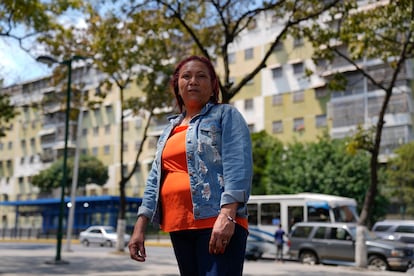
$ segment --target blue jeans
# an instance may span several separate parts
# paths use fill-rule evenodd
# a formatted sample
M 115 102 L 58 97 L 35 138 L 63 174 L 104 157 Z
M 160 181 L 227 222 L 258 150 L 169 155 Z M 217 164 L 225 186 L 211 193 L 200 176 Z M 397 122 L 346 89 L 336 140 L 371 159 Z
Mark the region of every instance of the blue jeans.
M 212 229 L 188 230 L 179 231 L 170 233 L 171 239 L 181 276 L 233 276 L 242 275 L 245 254 L 246 242 L 248 233 L 246 229 L 236 224 L 235 231 L 227 246 L 224 254 L 215 255 L 209 254 L 209 241 L 212 233 Z

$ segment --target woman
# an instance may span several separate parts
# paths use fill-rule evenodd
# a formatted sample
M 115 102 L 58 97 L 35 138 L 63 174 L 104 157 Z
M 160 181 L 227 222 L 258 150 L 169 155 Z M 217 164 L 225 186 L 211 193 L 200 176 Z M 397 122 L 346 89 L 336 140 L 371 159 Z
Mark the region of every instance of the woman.
M 160 223 L 161 229 L 169 233 L 181 275 L 242 275 L 247 235 L 247 211 L 246 206 L 250 193 L 252 174 L 252 158 L 250 134 L 245 121 L 239 112 L 232 105 L 218 104 L 219 94 L 218 79 L 211 62 L 204 57 L 192 56 L 180 61 L 174 72 L 171 84 L 181 114 L 170 118 L 170 124 L 159 138 L 156 155 L 147 181 L 142 203 L 138 211 L 138 216 L 129 245 L 131 258 L 141 262 L 145 261 L 146 253 L 144 244 L 146 227 L 149 222 Z

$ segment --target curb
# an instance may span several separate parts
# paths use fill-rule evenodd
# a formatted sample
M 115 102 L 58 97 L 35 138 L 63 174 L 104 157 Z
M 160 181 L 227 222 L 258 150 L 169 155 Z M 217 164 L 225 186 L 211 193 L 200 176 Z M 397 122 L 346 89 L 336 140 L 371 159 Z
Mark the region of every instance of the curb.
M 54 244 L 58 243 L 56 239 L 0 239 L 0 243 L 39 243 Z M 145 245 L 148 246 L 170 247 L 172 247 L 172 245 L 170 241 L 166 239 L 167 240 L 158 240 L 150 239 L 145 241 Z M 80 244 L 79 240 L 75 239 L 70 242 L 73 244 Z M 65 241 L 67 240 L 62 240 L 62 244 L 67 242 Z

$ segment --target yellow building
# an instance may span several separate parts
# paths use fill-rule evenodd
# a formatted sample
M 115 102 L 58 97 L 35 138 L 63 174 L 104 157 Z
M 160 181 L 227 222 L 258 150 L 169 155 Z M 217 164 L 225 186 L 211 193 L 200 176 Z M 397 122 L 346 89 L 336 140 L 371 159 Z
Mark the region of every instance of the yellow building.
M 287 36 L 283 43 L 277 46 L 263 69 L 230 101 L 244 116 L 252 132 L 264 130 L 285 143 L 296 141 L 313 141 L 326 131 L 334 138 L 342 138 L 353 132 L 358 124 L 372 124 L 375 120 L 383 95 L 379 90 L 369 85 L 357 72 L 353 71 L 345 63 L 334 63 L 324 75 L 328 75 L 335 71 L 344 72 L 345 77 L 352 81 L 344 92 L 331 93 L 326 89 L 324 80 L 316 75 L 307 76 L 306 69 L 316 69 L 311 59 L 312 51 L 310 44 L 305 41 Z M 12 101 L 21 113 L 14 120 L 6 137 L 0 139 L 0 200 L 6 201 L 35 199 L 44 196 L 58 197 L 59 190 L 52 195 L 40 195 L 38 190 L 31 185 L 31 177 L 46 168 L 62 154 L 64 129 L 64 110 L 60 106 L 63 101 L 57 101 L 61 88 L 51 86 L 48 78 L 34 80 L 4 88 L 1 92 L 12 95 Z M 92 184 L 77 193 L 90 196 L 101 195 L 119 195 L 120 165 L 120 129 L 121 107 L 119 89 L 113 86 L 101 103 L 92 107 L 72 106 L 82 113 L 82 121 L 75 119 L 70 122 L 69 150 L 73 154 L 77 144 L 81 153 L 95 156 L 108 166 L 110 179 L 103 187 Z M 412 120 L 413 116 L 412 81 L 412 66 L 407 65 L 399 77 L 397 91 L 391 99 L 390 106 L 385 118 L 387 123 L 383 131 L 382 155 L 390 154 L 399 145 L 413 140 Z M 229 55 L 231 78 L 236 82 L 246 75 L 262 59 L 272 40 L 280 28 L 271 16 L 262 15 L 257 21 L 256 26 L 245 32 L 236 43 L 231 45 Z M 149 165 L 152 161 L 157 139 L 167 120 L 155 120 L 151 126 L 148 139 L 144 145 L 144 151 L 140 157 L 140 166 L 126 186 L 126 196 L 137 197 L 142 196 Z M 138 117 L 129 110 L 124 110 L 124 158 L 129 170 L 133 167 L 138 149 L 142 142 L 145 113 Z M 96 90 L 101 75 L 91 68 L 76 68 L 73 74 L 73 83 L 85 83 L 84 93 L 88 93 L 90 99 L 99 99 L 100 90 Z M 12 225 L 15 218 L 0 205 L 0 213 L 2 224 Z M 374 72 L 382 72 L 384 68 L 374 59 L 364 64 Z M 27 217 L 20 219 L 20 226 L 39 225 L 40 220 Z M 125 92 L 127 96 L 140 94 L 139 89 L 132 84 Z M 41 110 L 32 104 L 41 102 L 48 103 L 46 110 Z M 220 75 L 223 70 L 218 64 L 217 71 Z

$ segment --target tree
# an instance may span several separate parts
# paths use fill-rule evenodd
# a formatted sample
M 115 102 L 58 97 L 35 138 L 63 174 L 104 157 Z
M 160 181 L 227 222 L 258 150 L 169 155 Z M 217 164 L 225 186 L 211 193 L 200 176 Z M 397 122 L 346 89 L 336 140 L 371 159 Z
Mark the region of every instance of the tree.
M 268 188 L 265 184 L 264 178 L 265 176 L 265 169 L 268 165 L 269 159 L 269 152 L 278 152 L 283 150 L 283 144 L 279 141 L 266 133 L 265 131 L 260 131 L 262 132 L 252 133 L 251 137 L 252 141 L 253 159 L 253 173 L 252 190 L 252 194 L 257 195 L 264 194 L 268 194 Z
M 337 0 L 328 1 L 308 0 L 259 1 L 242 1 L 238 0 L 224 1 L 213 0 L 207 1 L 174 1 L 157 0 L 143 6 L 139 5 L 132 7 L 131 14 L 155 5 L 163 10 L 158 21 L 170 24 L 175 22 L 180 28 L 175 30 L 180 36 L 180 43 L 185 47 L 196 49 L 198 53 L 204 55 L 217 63 L 218 67 L 222 67 L 222 77 L 219 82 L 222 95 L 222 102 L 227 103 L 251 80 L 266 66 L 266 62 L 275 48 L 285 37 L 292 27 L 306 21 L 311 20 L 341 1 Z M 275 18 L 279 18 L 278 22 L 281 27 L 271 40 L 263 56 L 251 70 L 236 83 L 233 83 L 233 79 L 230 71 L 229 50 L 232 45 L 236 43 L 243 33 L 255 24 L 255 19 L 268 12 Z
M 414 142 L 412 142 L 407 144 L 403 145 L 395 151 L 396 156 L 389 161 L 387 165 L 387 189 L 392 197 L 399 201 L 401 213 L 401 219 L 405 219 L 405 216 L 408 215 L 414 216 L 414 165 L 412 161 L 414 158 Z
M 254 175 L 253 188 L 254 194 L 291 194 L 305 192 L 312 192 L 351 197 L 357 201 L 360 210 L 364 201 L 364 192 L 369 185 L 369 156 L 363 151 L 353 155 L 349 154 L 346 149 L 350 139 L 331 139 L 326 132 L 314 142 L 303 143 L 296 141 L 286 145 L 281 144 L 277 139 L 269 136 L 264 132 L 252 134 L 255 177 Z M 376 200 L 370 223 L 372 224 L 377 220 L 385 215 L 388 199 L 381 195 Z
M 42 33 L 46 33 L 60 27 L 57 18 L 69 9 L 79 9 L 81 1 L 77 0 L 71 1 L 55 1 L 51 3 L 44 1 L 35 0 L 31 1 L 25 1 L 5 0 L 0 2 L 0 38 L 4 40 L 10 39 L 17 41 L 21 49 L 30 55 L 31 48 L 25 46 L 25 42 L 29 41 L 28 45 L 33 45 L 33 40 Z M 0 96 L 0 137 L 5 136 L 8 126 L 8 122 L 14 118 L 18 113 L 10 102 L 8 95 L 2 93 Z
M 84 187 L 88 184 L 94 183 L 100 186 L 105 184 L 109 178 L 107 168 L 96 157 L 84 155 L 80 157 L 79 164 L 78 183 L 78 187 Z M 33 186 L 36 186 L 40 188 L 41 192 L 50 192 L 54 189 L 59 188 L 62 184 L 62 180 L 63 174 L 62 170 L 63 158 L 61 158 L 52 164 L 49 168 L 39 172 L 38 174 L 33 176 L 32 181 Z M 73 157 L 67 159 L 67 169 L 68 171 L 66 187 L 70 187 L 72 182 L 74 161 Z M 70 189 L 66 189 L 66 191 L 70 191 Z
M 14 106 L 10 104 L 10 100 L 9 95 L 8 95 L 1 93 L 0 96 L 0 137 L 5 137 L 6 133 L 10 126 L 9 125 L 10 121 L 18 114 L 18 112 Z M 1 90 L 1 85 L 0 88 Z
M 326 17 L 324 22 L 329 22 L 329 25 L 318 22 L 309 26 L 303 26 L 299 33 L 311 41 L 315 50 L 315 60 L 326 60 L 330 61 L 339 60 L 346 62 L 367 79 L 370 85 L 382 91 L 383 95 L 382 102 L 373 128 L 362 128 L 356 133 L 354 143 L 350 143 L 351 147 L 370 152 L 370 184 L 365 193 L 365 199 L 358 224 L 362 227 L 366 225 L 372 210 L 378 190 L 379 179 L 378 175 L 379 167 L 378 159 L 380 151 L 382 133 L 385 122 L 384 118 L 392 95 L 397 90 L 400 74 L 404 75 L 408 61 L 414 56 L 414 25 L 410 23 L 414 20 L 414 5 L 412 1 L 404 0 L 398 1 L 385 1 L 369 3 L 362 9 L 358 9 L 358 1 L 344 1 L 335 7 Z M 337 88 L 344 87 L 344 74 L 338 73 L 332 79 L 332 86 Z M 358 266 L 366 266 L 366 253 L 356 250 L 356 258 Z M 367 60 L 382 61 L 382 66 L 368 66 Z M 360 239 L 357 243 L 366 246 Z M 343 83 L 335 82 L 339 80 Z
M 48 32 L 59 27 L 58 16 L 70 9 L 76 9 L 80 8 L 81 1 L 77 0 L 71 1 L 55 1 L 51 2 L 38 0 L 26 1 L 4 0 L 0 4 L 0 37 L 17 40 L 21 48 L 27 51 L 31 50 L 23 45 L 25 40 L 36 36 L 42 33 Z M 22 32 L 22 26 L 24 29 Z
M 103 17 L 96 10 L 90 9 L 89 29 L 88 33 L 91 38 L 89 44 L 99 70 L 109 76 L 108 85 L 114 83 L 119 90 L 121 106 L 120 131 L 120 179 L 119 183 L 120 203 L 117 232 L 118 236 L 117 251 L 124 251 L 124 237 L 126 221 L 126 210 L 125 187 L 139 166 L 139 158 L 142 152 L 144 144 L 147 138 L 147 132 L 154 116 L 161 116 L 163 108 L 171 107 L 172 95 L 168 90 L 170 77 L 173 71 L 171 61 L 177 52 L 172 41 L 174 27 L 163 24 L 153 19 L 156 15 L 160 18 L 159 11 L 153 10 L 136 13 L 128 19 L 123 19 L 119 14 L 109 13 Z M 128 171 L 124 161 L 124 120 L 126 111 L 131 111 L 136 115 L 145 116 L 145 125 L 143 129 L 141 142 L 132 168 Z M 141 91 L 135 91 L 136 96 L 125 97 L 124 93 L 127 86 L 134 80 Z

